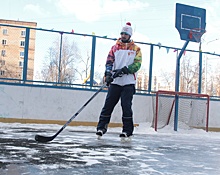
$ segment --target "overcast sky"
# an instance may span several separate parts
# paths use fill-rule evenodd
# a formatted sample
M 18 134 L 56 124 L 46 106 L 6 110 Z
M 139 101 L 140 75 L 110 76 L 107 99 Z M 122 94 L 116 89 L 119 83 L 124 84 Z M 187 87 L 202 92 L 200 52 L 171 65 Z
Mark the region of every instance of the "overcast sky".
M 134 31 L 132 38 L 136 41 L 156 44 L 160 43 L 164 46 L 182 48 L 185 42 L 186 41 L 181 40 L 178 32 L 175 26 L 175 17 L 176 3 L 179 3 L 206 9 L 206 32 L 202 38 L 202 51 L 213 53 L 220 54 L 219 48 L 220 42 L 220 0 L 182 0 L 178 1 L 174 0 L 92 0 L 6 0 L 2 0 L 0 10 L 0 18 L 4 19 L 37 22 L 37 28 L 50 29 L 68 32 L 74 31 L 75 33 L 88 34 L 94 33 L 99 36 L 106 36 L 110 38 L 118 38 L 122 27 L 126 22 L 130 21 Z M 160 75 L 162 70 L 166 72 L 174 71 L 176 62 L 176 52 L 173 50 L 168 50 L 165 48 L 154 48 L 154 64 L 153 71 L 154 75 Z M 97 43 L 98 46 L 97 51 L 103 51 L 100 53 L 96 54 L 96 71 L 98 66 L 104 69 L 104 65 L 107 54 L 112 43 Z M 47 46 L 51 45 L 45 41 L 46 46 L 41 45 L 40 53 L 36 43 L 36 53 L 35 68 L 35 72 L 39 72 L 46 54 Z M 142 44 L 142 52 L 143 58 L 142 69 L 148 69 L 149 65 L 149 46 L 145 48 Z M 210 60 L 208 64 L 218 67 L 219 57 L 217 56 L 204 56 L 203 57 Z M 199 50 L 199 43 L 190 42 L 186 49 Z M 199 57 L 198 53 L 194 53 L 186 52 L 186 56 L 192 57 L 196 63 Z M 82 40 L 83 46 L 80 48 L 84 54 L 86 40 Z M 89 39 L 88 37 L 83 39 Z
M 1 6 L 0 15 L 2 19 L 6 19 L 37 22 L 39 28 L 59 30 L 70 32 L 72 29 L 77 33 L 81 33 L 92 34 L 93 31 L 97 35 L 117 38 L 122 27 L 127 21 L 131 22 L 134 32 L 133 39 L 137 41 L 156 43 L 160 42 L 163 45 L 181 47 L 185 42 L 180 40 L 179 34 L 175 28 L 175 7 L 176 3 L 180 3 L 207 9 L 206 10 L 206 27 L 207 33 L 204 35 L 203 48 L 210 47 L 212 50 L 215 45 L 220 44 L 219 40 L 220 34 L 219 30 L 220 28 L 220 1 L 216 0 L 182 0 L 178 1 L 174 0 L 165 1 L 159 0 L 79 0 L 11 0 L 6 0 L 1 2 Z

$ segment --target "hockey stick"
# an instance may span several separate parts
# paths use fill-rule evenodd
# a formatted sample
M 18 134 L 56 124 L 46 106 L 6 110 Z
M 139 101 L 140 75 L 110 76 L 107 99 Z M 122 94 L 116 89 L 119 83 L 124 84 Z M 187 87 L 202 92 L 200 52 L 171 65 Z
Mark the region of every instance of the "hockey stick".
M 62 132 L 64 128 L 66 128 L 67 125 L 81 112 L 94 97 L 107 85 L 103 84 L 105 85 L 102 85 L 98 91 L 96 91 L 96 92 L 83 106 L 69 119 L 66 123 L 55 135 L 51 136 L 47 137 L 49 136 L 35 135 L 35 139 L 38 143 L 39 142 L 45 143 L 51 141 L 55 138 L 56 138 L 57 135 Z

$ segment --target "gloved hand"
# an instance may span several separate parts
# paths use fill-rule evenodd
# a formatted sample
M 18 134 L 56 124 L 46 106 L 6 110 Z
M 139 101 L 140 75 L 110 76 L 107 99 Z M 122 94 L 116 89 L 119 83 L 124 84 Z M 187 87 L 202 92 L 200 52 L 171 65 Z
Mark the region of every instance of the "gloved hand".
M 112 73 L 109 71 L 105 71 L 105 81 L 107 86 L 108 86 L 112 83 L 110 82 L 113 82 Z
M 125 65 L 123 68 L 114 70 L 112 71 L 115 72 L 113 76 L 113 78 L 120 77 L 121 77 L 125 74 L 129 74 L 129 71 L 127 67 Z

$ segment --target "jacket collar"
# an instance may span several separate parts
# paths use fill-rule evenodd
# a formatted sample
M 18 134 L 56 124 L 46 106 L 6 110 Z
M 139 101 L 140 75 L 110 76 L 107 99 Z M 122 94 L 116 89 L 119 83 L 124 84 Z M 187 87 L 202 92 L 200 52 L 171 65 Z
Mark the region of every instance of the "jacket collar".
M 117 44 L 122 46 L 125 45 L 130 46 L 134 44 L 134 41 L 132 40 L 131 39 L 129 43 L 124 43 L 120 40 L 122 39 L 121 38 L 117 39 L 116 45 Z

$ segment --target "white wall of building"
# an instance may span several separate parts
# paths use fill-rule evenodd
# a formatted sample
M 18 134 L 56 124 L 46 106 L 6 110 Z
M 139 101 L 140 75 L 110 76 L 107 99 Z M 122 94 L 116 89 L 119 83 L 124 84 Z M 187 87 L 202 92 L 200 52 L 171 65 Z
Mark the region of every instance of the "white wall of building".
M 40 87 L 18 86 L 4 85 L 0 85 L 0 118 L 13 118 L 24 119 L 47 120 L 57 120 L 66 121 L 70 119 L 85 103 L 95 92 L 94 91 L 62 89 Z M 152 97 L 143 95 L 134 95 L 133 105 L 134 121 L 136 124 L 148 122 L 152 122 L 153 116 L 153 106 Z M 106 92 L 100 92 L 83 110 L 73 121 L 92 122 L 97 122 L 103 105 L 105 100 Z M 210 105 L 209 126 L 211 127 L 220 128 L 220 101 L 210 101 Z M 121 123 L 121 111 L 120 102 L 118 103 L 113 113 L 111 121 L 113 123 Z

